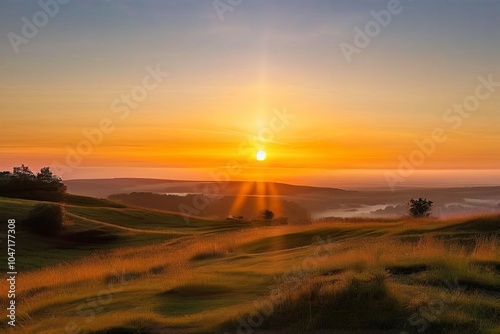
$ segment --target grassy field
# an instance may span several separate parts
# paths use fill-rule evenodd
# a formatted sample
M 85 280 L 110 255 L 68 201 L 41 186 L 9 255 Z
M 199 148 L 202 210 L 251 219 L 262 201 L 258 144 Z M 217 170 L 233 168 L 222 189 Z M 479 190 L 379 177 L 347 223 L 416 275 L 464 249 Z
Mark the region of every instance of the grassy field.
M 55 239 L 37 237 L 24 232 L 19 224 L 17 252 L 18 274 L 17 282 L 18 326 L 12 332 L 28 333 L 371 333 L 500 333 L 500 216 L 471 217 L 453 220 L 409 219 L 386 221 L 362 220 L 327 220 L 306 225 L 253 227 L 246 224 L 236 225 L 232 222 L 191 219 L 188 225 L 183 217 L 171 213 L 124 207 L 108 201 L 75 197 L 65 204 L 68 220 L 65 234 Z M 36 202 L 23 200 L 0 198 L 0 210 L 5 218 L 22 219 Z M 5 285 L 1 285 L 2 306 L 7 302 Z M 2 317 L 0 330 L 7 330 L 6 319 Z

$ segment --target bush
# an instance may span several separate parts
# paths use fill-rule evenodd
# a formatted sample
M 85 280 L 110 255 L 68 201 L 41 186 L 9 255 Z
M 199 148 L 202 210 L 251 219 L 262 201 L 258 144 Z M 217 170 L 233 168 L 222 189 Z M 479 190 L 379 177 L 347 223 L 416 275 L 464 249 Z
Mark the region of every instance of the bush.
M 433 205 L 433 202 L 429 200 L 420 198 L 418 200 L 412 199 L 410 200 L 409 207 L 409 212 L 411 217 L 418 218 L 428 217 L 431 213 L 431 209 Z
M 274 217 L 274 212 L 273 212 L 270 210 L 266 209 L 260 212 L 261 217 L 265 220 L 272 220 Z
M 63 225 L 63 209 L 61 205 L 58 204 L 46 203 L 35 205 L 24 222 L 24 225 L 28 231 L 38 234 L 45 235 L 55 235 L 59 233 L 62 229 Z

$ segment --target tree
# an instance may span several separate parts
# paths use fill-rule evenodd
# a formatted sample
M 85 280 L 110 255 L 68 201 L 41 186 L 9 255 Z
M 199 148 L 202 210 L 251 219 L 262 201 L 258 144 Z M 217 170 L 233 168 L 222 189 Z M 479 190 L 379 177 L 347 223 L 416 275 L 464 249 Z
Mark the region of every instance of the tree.
M 41 168 L 39 173 L 37 173 L 36 177 L 39 182 L 41 182 L 52 183 L 54 180 L 54 176 L 51 170 L 50 171 L 50 167 L 44 167 L 42 168 Z
M 6 189 L 5 188 L 8 184 L 12 175 L 9 171 L 1 171 L 0 174 L 0 186 L 2 186 L 1 190 L 2 189 Z
M 4 196 L 49 201 L 59 201 L 63 200 L 66 191 L 66 187 L 63 183 L 61 178 L 53 174 L 49 167 L 45 167 L 41 168 L 40 172 L 35 175 L 27 166 L 21 164 L 21 166 L 13 168 L 13 173 L 5 172 L 0 172 L 0 195 Z
M 26 191 L 30 190 L 36 182 L 36 177 L 34 173 L 24 164 L 18 167 L 13 167 L 13 172 L 9 178 L 6 190 L 22 191 Z
M 19 167 L 14 167 L 13 170 L 13 176 L 20 179 L 24 181 L 35 181 L 36 177 L 33 172 L 29 169 L 29 167 L 23 164 Z
M 67 188 L 63 183 L 61 178 L 53 174 L 49 166 L 41 168 L 39 173 L 37 173 L 36 178 L 38 185 L 39 189 L 54 192 L 52 197 L 56 200 L 62 199 Z
M 56 235 L 62 230 L 63 226 L 63 209 L 60 204 L 48 203 L 36 204 L 29 213 L 28 217 L 23 221 L 23 224 L 27 230 L 33 233 L 49 236 L 52 235 Z
M 431 213 L 431 209 L 433 205 L 433 202 L 429 200 L 420 198 L 418 200 L 412 199 L 410 200 L 409 205 L 409 213 L 411 217 L 417 218 L 428 217 Z
M 272 220 L 274 217 L 274 213 L 270 210 L 266 209 L 262 211 L 261 210 L 260 214 L 263 219 L 268 220 Z

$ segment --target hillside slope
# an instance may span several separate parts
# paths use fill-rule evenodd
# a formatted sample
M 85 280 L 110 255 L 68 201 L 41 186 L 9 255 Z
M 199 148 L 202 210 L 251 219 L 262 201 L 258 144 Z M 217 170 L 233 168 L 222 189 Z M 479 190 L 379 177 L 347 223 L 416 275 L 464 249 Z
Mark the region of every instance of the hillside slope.
M 271 329 L 275 333 L 344 333 L 348 332 L 413 333 L 426 329 L 433 333 L 494 333 L 500 327 L 500 216 L 496 215 L 450 220 L 328 220 L 310 225 L 223 229 L 224 222 L 200 221 L 187 228 L 166 213 L 129 208 L 68 206 L 68 210 L 81 228 L 99 228 L 99 222 L 134 229 L 130 231 L 116 229 L 112 232 L 124 235 L 110 248 L 87 247 L 87 255 L 45 264 L 29 271 L 23 269 L 18 277 L 18 301 L 24 306 L 18 310 L 18 321 L 24 333 L 221 333 L 255 332 Z M 1 208 L 10 208 L 10 214 L 21 214 L 32 202 L 0 199 Z M 48 251 L 32 247 L 21 256 L 26 260 L 41 261 L 39 254 Z M 33 242 L 34 236 L 19 234 L 19 239 Z M 5 302 L 6 291 L 3 284 L 0 299 Z M 3 318 L 0 328 L 6 329 L 6 322 Z M 62 253 L 70 252 L 72 248 L 65 248 Z

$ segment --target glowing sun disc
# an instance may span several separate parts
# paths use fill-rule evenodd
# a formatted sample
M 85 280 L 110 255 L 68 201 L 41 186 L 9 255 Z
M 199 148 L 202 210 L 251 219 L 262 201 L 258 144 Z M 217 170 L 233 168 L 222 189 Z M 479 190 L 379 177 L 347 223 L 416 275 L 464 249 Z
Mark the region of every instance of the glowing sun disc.
M 256 159 L 259 161 L 264 161 L 266 158 L 266 152 L 262 150 L 259 150 L 256 154 Z

